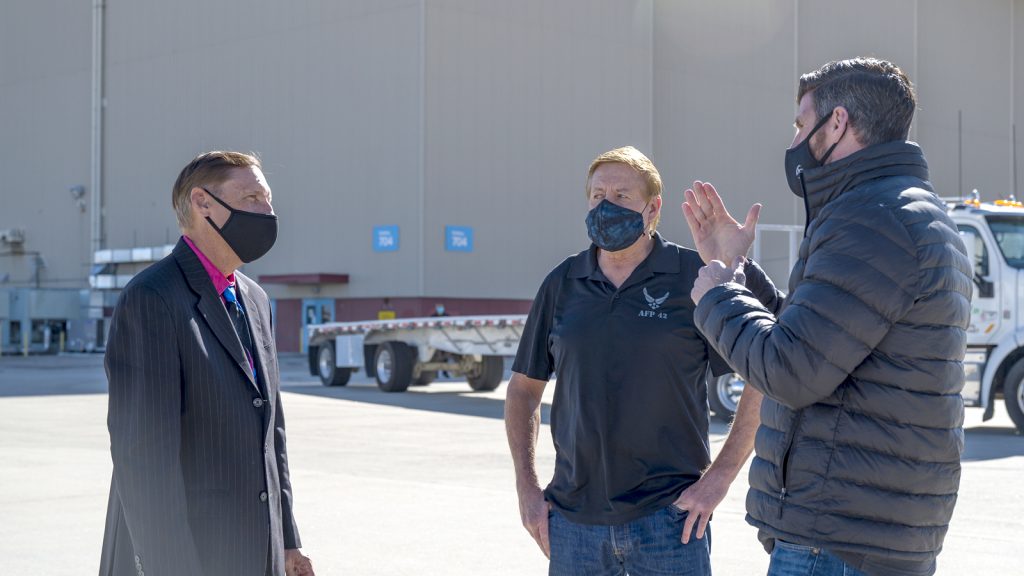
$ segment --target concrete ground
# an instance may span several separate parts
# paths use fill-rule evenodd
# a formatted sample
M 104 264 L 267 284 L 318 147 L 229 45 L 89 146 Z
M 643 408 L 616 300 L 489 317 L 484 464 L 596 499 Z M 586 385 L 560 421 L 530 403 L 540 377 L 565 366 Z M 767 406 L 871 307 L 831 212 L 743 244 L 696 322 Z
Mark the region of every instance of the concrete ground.
M 444 382 L 398 394 L 382 394 L 368 380 L 356 378 L 348 387 L 327 389 L 305 372 L 302 357 L 282 358 L 284 402 L 287 415 L 296 513 L 304 545 L 319 574 L 430 575 L 514 575 L 546 573 L 546 561 L 519 523 L 512 471 L 502 424 L 504 385 L 493 393 L 475 394 L 463 382 Z M 97 571 L 111 467 L 106 427 L 106 388 L 100 355 L 0 359 L 0 569 L 1 575 L 89 575 Z M 1014 432 L 1002 406 L 994 420 L 982 424 L 980 410 L 969 409 L 966 427 L 967 446 L 959 501 L 939 564 L 939 574 L 1024 574 L 1024 438 Z M 713 564 L 716 575 L 764 575 L 768 560 L 742 516 L 746 477 L 744 471 L 715 515 L 713 526 Z M 548 430 L 544 425 L 538 458 L 542 478 L 551 475 L 553 453 Z M 725 426 L 715 423 L 710 434 L 716 451 L 724 440 Z

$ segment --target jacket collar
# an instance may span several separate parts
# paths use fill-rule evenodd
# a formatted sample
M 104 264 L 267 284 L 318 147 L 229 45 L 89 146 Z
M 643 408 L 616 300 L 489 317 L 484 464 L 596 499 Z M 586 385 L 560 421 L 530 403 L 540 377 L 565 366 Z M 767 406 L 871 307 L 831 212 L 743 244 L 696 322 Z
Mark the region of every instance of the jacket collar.
M 929 179 L 928 167 L 922 151 L 916 143 L 908 141 L 892 141 L 867 147 L 838 161 L 804 171 L 804 185 L 807 197 L 808 221 L 812 220 L 823 207 L 843 193 L 868 181 L 883 177 L 900 176 L 913 176 L 925 181 Z

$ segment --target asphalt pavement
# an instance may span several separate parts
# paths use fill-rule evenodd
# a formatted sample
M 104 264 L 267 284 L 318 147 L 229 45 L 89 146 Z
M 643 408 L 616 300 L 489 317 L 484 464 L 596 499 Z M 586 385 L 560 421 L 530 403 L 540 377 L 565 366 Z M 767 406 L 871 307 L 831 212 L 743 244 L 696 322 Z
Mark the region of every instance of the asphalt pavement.
M 492 393 L 472 393 L 465 382 L 444 381 L 398 394 L 385 394 L 358 374 L 347 387 L 327 388 L 306 373 L 302 356 L 282 356 L 282 374 L 296 514 L 303 543 L 319 574 L 488 576 L 546 574 L 546 561 L 519 522 L 513 475 L 502 420 L 505 384 Z M 91 575 L 97 572 L 111 468 L 106 426 L 106 385 L 100 355 L 0 357 L 0 480 L 0 575 Z M 968 409 L 965 429 L 967 444 L 959 501 L 939 564 L 939 574 L 1024 575 L 1024 438 L 1016 433 L 1001 405 L 994 420 L 982 423 L 980 409 Z M 768 559 L 744 519 L 745 469 L 714 516 L 712 556 L 715 575 L 764 575 Z M 550 477 L 554 459 L 545 410 L 538 456 L 540 477 Z M 725 440 L 726 426 L 714 422 L 710 434 L 716 452 Z M 550 404 L 551 384 L 545 402 Z

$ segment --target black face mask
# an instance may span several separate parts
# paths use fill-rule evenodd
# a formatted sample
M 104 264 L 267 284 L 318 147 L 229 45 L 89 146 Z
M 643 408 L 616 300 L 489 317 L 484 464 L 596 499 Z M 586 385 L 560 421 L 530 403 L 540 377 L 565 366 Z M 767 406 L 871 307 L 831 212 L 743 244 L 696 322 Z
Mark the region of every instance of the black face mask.
M 823 127 L 832 116 L 831 112 L 819 121 L 804 140 L 792 148 L 786 150 L 785 157 L 785 167 L 788 184 L 792 192 L 799 197 L 805 197 L 802 174 L 804 170 L 816 168 L 824 164 L 840 141 L 842 136 L 828 149 L 820 161 L 815 158 L 810 148 L 811 138 L 819 129 Z
M 605 199 L 587 213 L 586 222 L 589 238 L 602 250 L 613 252 L 627 248 L 637 241 L 645 229 L 642 211 L 638 212 L 615 204 Z
M 218 227 L 209 216 L 205 219 L 222 237 L 228 245 L 244 263 L 249 263 L 265 255 L 272 247 L 276 241 L 278 230 L 278 219 L 276 215 L 270 214 L 263 214 L 235 209 L 203 188 L 207 194 L 232 213 L 222 227 Z

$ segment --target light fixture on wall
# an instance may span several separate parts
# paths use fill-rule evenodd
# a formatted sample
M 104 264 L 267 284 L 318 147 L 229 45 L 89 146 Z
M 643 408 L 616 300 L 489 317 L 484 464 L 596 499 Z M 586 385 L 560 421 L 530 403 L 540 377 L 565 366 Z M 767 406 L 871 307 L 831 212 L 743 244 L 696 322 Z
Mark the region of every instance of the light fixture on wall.
M 72 198 L 76 203 L 79 209 L 83 214 L 86 210 L 86 203 L 84 199 L 85 191 L 85 187 L 82 185 L 77 185 L 69 187 L 69 192 Z

